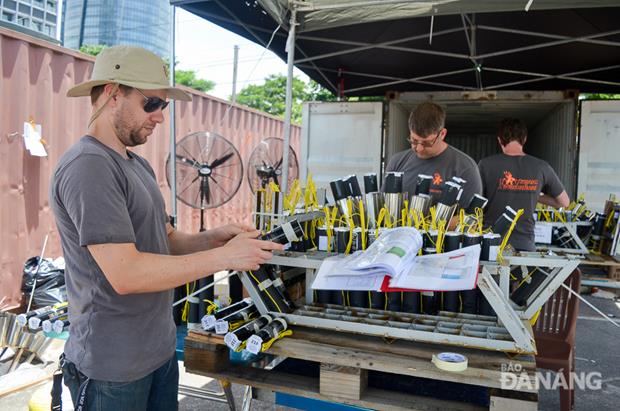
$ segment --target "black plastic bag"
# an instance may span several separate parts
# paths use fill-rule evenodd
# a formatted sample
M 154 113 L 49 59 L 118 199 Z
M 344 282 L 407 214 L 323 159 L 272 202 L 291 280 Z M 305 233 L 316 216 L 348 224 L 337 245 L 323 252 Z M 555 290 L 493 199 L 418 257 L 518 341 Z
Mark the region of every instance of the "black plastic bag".
M 30 258 L 25 262 L 24 266 L 22 282 L 22 291 L 29 292 L 32 288 L 36 272 L 37 288 L 50 281 L 54 281 L 59 286 L 64 285 L 64 269 L 58 267 L 54 265 L 52 260 L 48 259 L 43 259 L 37 273 L 37 267 L 40 257 L 36 256 Z
M 33 299 L 33 307 L 37 308 L 62 302 L 67 301 L 67 295 L 65 283 L 64 269 L 56 266 L 51 259 L 43 259 L 37 272 L 37 265 L 39 262 L 39 256 L 29 258 L 24 265 L 22 284 L 22 291 L 26 293 L 26 298 L 30 299 L 30 294 L 35 278 L 36 272 L 36 286 Z

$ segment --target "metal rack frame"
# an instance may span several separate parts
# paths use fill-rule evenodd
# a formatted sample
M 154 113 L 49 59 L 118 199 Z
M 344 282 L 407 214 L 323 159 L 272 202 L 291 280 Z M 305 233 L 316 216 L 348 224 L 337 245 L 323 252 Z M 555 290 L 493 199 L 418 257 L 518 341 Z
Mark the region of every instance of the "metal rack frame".
M 551 222 L 539 221 L 552 227 L 563 227 L 567 230 L 575 244 L 579 247 L 577 248 L 568 248 L 536 243 L 536 250 L 581 254 L 588 254 L 589 250 L 583 240 L 577 235 L 577 226 L 592 226 L 591 222 Z
M 300 315 L 298 310 L 290 314 L 270 312 L 270 314 L 285 318 L 290 324 L 315 328 L 319 328 L 433 343 L 444 344 L 510 352 L 532 354 L 536 353 L 535 342 L 529 321 L 578 265 L 579 260 L 569 257 L 546 257 L 539 253 L 530 253 L 526 255 L 505 257 L 505 263 L 481 262 L 482 268 L 476 284 L 497 314 L 497 327 L 503 327 L 508 333 L 511 339 L 484 338 L 450 334 L 435 330 L 431 332 L 417 329 L 413 326 L 406 328 L 399 326 L 390 325 L 388 321 L 381 325 L 304 315 Z M 548 276 L 528 298 L 525 305 L 520 307 L 509 299 L 509 284 L 511 267 L 536 267 Z M 311 305 L 313 301 L 313 292 L 311 285 L 323 259 L 331 254 L 320 252 L 297 253 L 288 252 L 273 256 L 269 263 L 285 266 L 304 268 L 306 272 L 306 304 Z M 265 313 L 269 312 L 259 296 L 246 273 L 241 273 L 241 279 L 260 312 Z M 434 317 L 437 322 L 455 320 L 444 315 L 432 316 L 400 313 L 413 319 L 417 316 Z M 464 324 L 477 319 L 465 316 L 461 318 Z

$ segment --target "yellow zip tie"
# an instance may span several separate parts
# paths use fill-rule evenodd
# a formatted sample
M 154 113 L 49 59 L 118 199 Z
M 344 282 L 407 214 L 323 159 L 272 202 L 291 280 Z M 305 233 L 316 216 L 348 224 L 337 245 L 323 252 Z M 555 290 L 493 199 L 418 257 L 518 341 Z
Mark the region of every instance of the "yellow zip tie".
M 377 223 L 375 231 L 375 237 L 376 239 L 379 235 L 379 227 L 380 229 L 382 223 L 384 222 L 385 216 L 387 214 L 387 210 L 384 206 L 379 212 L 377 219 Z
M 500 245 L 498 252 L 497 259 L 500 263 L 503 262 L 503 251 L 507 244 L 510 236 L 517 222 L 520 217 L 524 212 L 524 210 L 523 209 L 519 209 L 516 214 L 513 220 Z
M 265 289 L 264 291 L 265 293 L 270 299 L 272 301 L 279 312 L 282 313 L 282 311 L 281 309 L 275 300 L 267 290 Z M 261 283 L 256 277 L 253 273 L 252 271 L 248 271 L 248 272 L 250 275 L 255 281 L 258 286 Z
M 267 350 L 271 347 L 274 342 L 280 339 L 293 334 L 293 330 L 287 329 L 271 339 L 267 342 L 263 343 L 261 347 L 261 352 L 263 352 Z
M 437 228 L 436 214 L 436 210 L 435 206 L 432 206 L 429 211 L 430 211 L 431 219 L 430 229 L 436 230 Z
M 361 242 L 362 250 L 366 250 L 367 236 L 367 228 L 365 216 L 364 202 L 360 198 L 359 203 L 360 216 L 361 234 Z
M 443 252 L 443 245 L 445 234 L 446 221 L 444 220 L 443 220 L 439 222 L 438 227 L 438 231 L 436 245 L 436 253 L 440 253 Z

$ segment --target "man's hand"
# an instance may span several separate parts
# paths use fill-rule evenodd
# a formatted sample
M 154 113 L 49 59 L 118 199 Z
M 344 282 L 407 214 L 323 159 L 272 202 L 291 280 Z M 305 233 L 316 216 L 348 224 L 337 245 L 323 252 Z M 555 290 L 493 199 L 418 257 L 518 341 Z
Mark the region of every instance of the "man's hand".
M 239 234 L 246 232 L 253 232 L 257 230 L 254 227 L 247 225 L 236 223 L 232 223 L 209 230 L 206 233 L 208 245 L 207 249 L 210 249 L 223 246 L 230 240 Z M 255 237 L 259 236 L 257 234 Z
M 215 251 L 224 254 L 229 269 L 243 271 L 259 269 L 260 265 L 265 263 L 271 259 L 273 250 L 284 250 L 284 245 L 268 241 L 258 240 L 257 238 L 261 233 L 257 230 L 252 230 L 239 233 L 233 238 L 228 241 L 226 245 Z

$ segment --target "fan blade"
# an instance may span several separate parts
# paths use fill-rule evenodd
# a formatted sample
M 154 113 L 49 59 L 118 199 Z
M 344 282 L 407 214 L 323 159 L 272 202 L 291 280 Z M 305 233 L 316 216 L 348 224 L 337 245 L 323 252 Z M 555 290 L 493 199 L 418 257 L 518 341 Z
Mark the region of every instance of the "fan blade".
M 277 169 L 279 169 L 281 166 L 283 161 L 283 157 L 281 157 L 279 161 L 276 164 L 274 168 Z
M 228 154 L 213 161 L 210 166 L 211 169 L 215 168 L 229 160 L 234 154 L 232 152 Z
M 176 157 L 177 161 L 195 168 L 200 169 L 200 164 L 196 161 L 180 155 L 176 155 Z
M 211 201 L 210 189 L 209 185 L 208 176 L 204 176 L 201 180 L 201 188 L 200 186 L 201 192 L 201 200 L 203 197 L 205 201 L 204 205 L 209 204 Z

